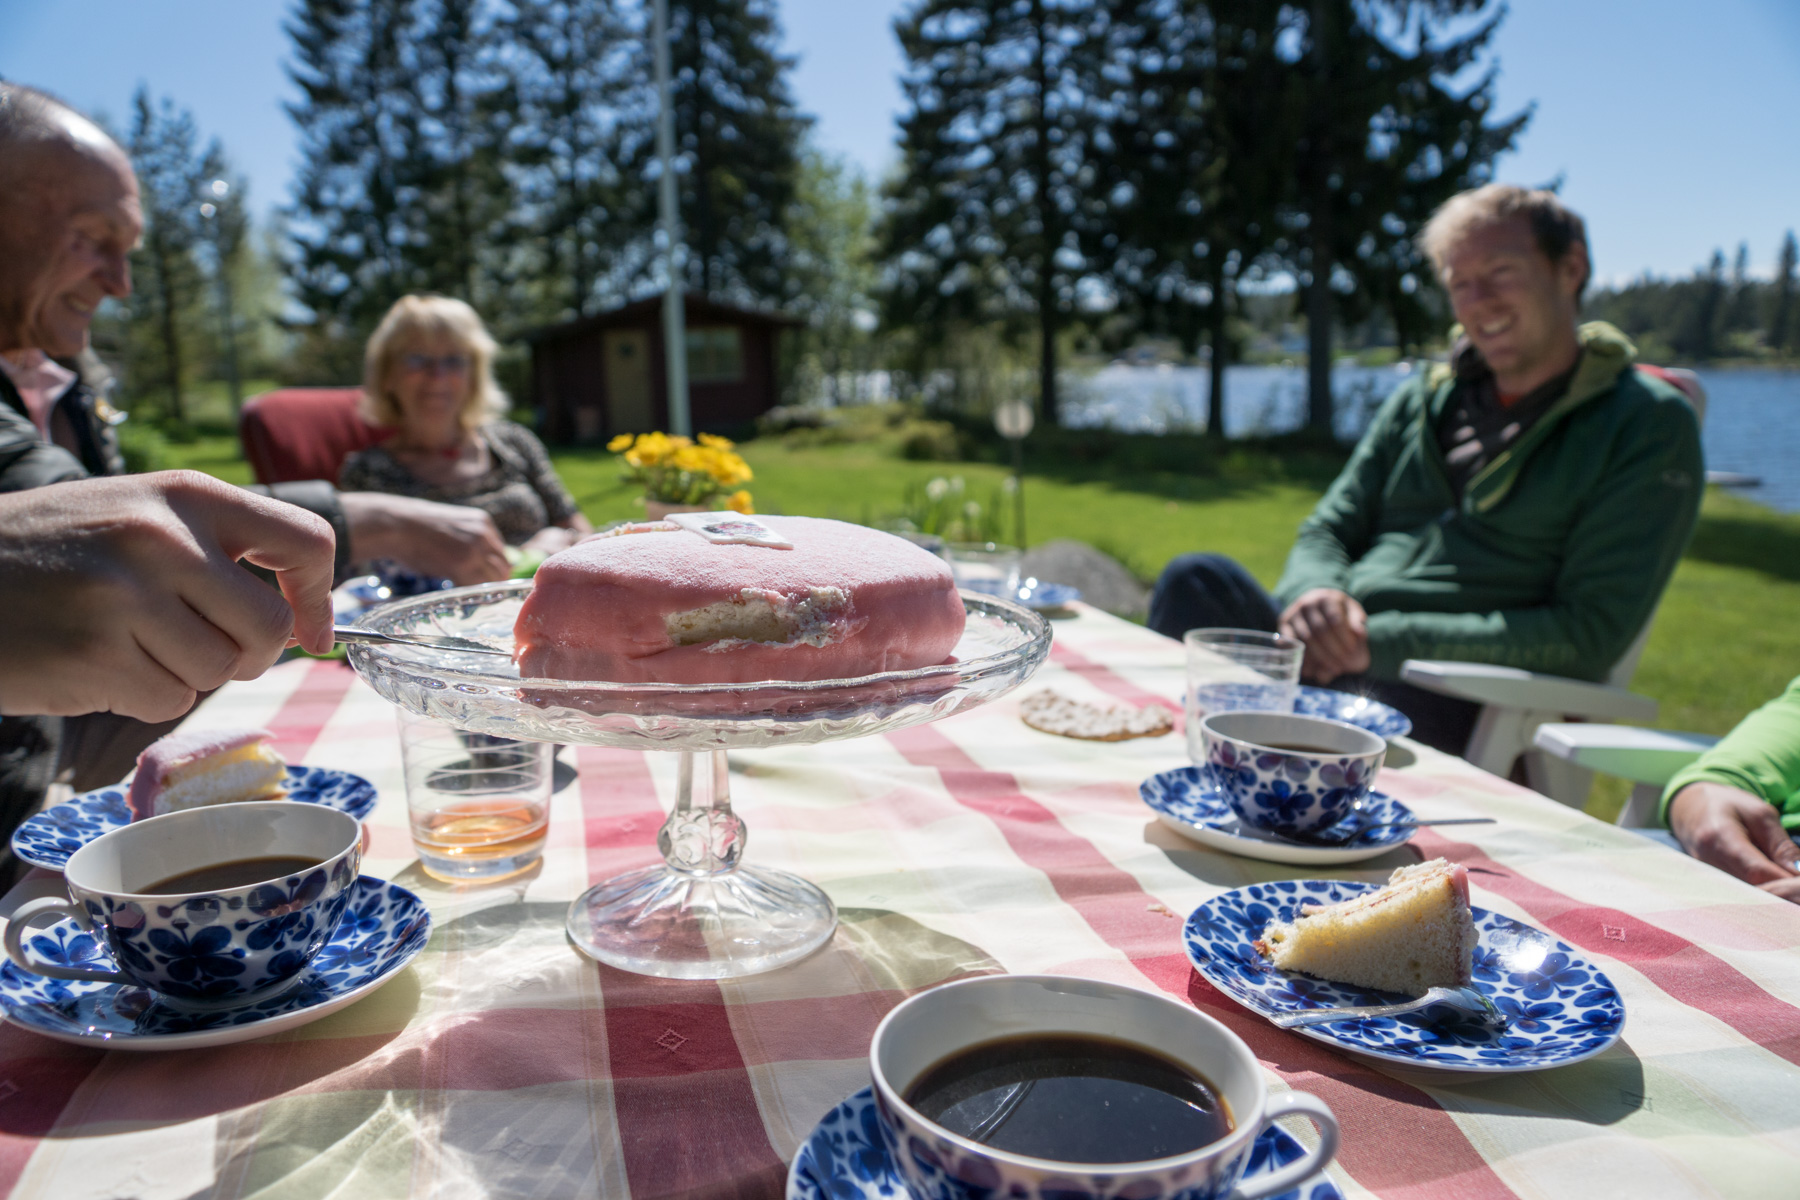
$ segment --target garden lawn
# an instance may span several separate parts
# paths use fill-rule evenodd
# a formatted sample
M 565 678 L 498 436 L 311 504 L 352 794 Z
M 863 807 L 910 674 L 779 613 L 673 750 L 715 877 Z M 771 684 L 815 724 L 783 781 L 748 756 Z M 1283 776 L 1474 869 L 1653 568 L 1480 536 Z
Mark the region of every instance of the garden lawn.
M 1746 713 L 1777 694 L 1800 668 L 1800 515 L 1781 515 L 1712 488 L 1691 544 L 1670 584 L 1632 688 L 1661 702 L 1660 727 L 1724 734 Z M 1270 587 L 1279 576 L 1296 528 L 1331 478 L 1328 462 L 1235 450 L 1208 473 L 1108 469 L 1105 464 L 1026 471 L 1025 491 L 1028 543 L 1066 537 L 1085 541 L 1113 555 L 1147 583 L 1175 554 L 1202 549 L 1230 554 Z M 962 477 L 968 498 L 987 505 L 997 495 L 1008 470 L 990 463 L 936 463 L 903 460 L 887 441 L 796 448 L 770 438 L 738 447 L 757 475 L 750 485 L 758 512 L 813 515 L 877 524 L 903 513 L 908 492 L 935 478 Z M 617 457 L 596 448 L 554 451 L 556 466 L 585 513 L 597 524 L 643 515 L 636 488 L 621 481 Z M 204 470 L 238 484 L 250 481 L 233 438 L 206 437 L 170 448 L 171 464 Z M 1588 810 L 1610 819 L 1629 790 L 1620 781 L 1603 779 L 1597 785 Z

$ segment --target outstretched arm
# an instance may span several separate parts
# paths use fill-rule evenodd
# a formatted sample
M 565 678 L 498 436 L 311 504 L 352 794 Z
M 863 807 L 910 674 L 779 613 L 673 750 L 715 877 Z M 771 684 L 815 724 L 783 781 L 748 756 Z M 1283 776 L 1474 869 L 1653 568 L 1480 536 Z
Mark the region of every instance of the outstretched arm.
M 107 710 L 149 721 L 169 720 L 190 708 L 199 692 L 260 674 L 293 642 L 319 653 L 331 646 L 329 595 L 335 539 L 327 522 L 296 507 L 254 495 L 197 472 L 175 471 L 140 476 L 70 481 L 0 498 L 0 651 L 0 713 L 66 715 Z M 275 592 L 238 564 L 240 559 L 273 572 L 280 590 Z

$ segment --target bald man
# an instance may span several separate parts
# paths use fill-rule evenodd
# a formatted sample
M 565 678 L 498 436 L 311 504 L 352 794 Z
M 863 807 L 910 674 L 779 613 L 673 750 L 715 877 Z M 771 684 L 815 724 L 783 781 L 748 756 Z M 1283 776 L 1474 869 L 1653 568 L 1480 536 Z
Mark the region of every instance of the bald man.
M 326 482 L 278 486 L 272 500 L 184 471 L 120 480 L 88 479 L 123 471 L 106 400 L 95 386 L 87 332 L 102 301 L 130 294 L 129 255 L 144 231 L 136 177 L 123 150 L 93 122 L 40 91 L 0 82 L 0 494 L 0 534 L 0 820 L 0 839 L 39 803 L 58 769 L 80 790 L 117 781 L 143 746 L 191 707 L 198 693 L 260 673 L 293 640 L 316 650 L 330 647 L 328 592 L 334 575 L 349 559 L 394 558 L 428 575 L 469 583 L 507 577 L 503 543 L 481 510 L 376 494 L 339 494 Z M 275 592 L 244 571 L 238 560 L 264 567 L 281 586 Z M 71 723 L 57 717 L 96 714 Z
M 0 82 L 0 492 L 122 470 L 106 401 L 85 375 L 97 365 L 87 350 L 89 326 L 99 305 L 109 296 L 123 299 L 132 291 L 128 257 L 144 230 L 136 179 L 125 152 L 93 122 L 45 93 Z M 477 509 L 372 493 L 340 493 L 323 481 L 276 487 L 276 497 L 306 507 L 330 521 L 338 536 L 338 564 L 382 558 L 396 559 L 422 574 L 470 584 L 508 577 L 503 543 L 489 516 Z

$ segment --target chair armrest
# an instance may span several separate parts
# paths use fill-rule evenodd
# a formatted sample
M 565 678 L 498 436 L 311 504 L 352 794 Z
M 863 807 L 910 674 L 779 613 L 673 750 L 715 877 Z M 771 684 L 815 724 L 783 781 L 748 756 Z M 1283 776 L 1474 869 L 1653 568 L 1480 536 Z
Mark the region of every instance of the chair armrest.
M 1599 719 L 1653 721 L 1659 708 L 1656 701 L 1621 688 L 1484 663 L 1408 659 L 1401 666 L 1401 679 L 1426 690 L 1486 705 Z
M 1613 725 L 1548 723 L 1537 728 L 1534 744 L 1548 754 L 1586 768 L 1636 782 L 1661 786 L 1720 739 L 1715 736 Z

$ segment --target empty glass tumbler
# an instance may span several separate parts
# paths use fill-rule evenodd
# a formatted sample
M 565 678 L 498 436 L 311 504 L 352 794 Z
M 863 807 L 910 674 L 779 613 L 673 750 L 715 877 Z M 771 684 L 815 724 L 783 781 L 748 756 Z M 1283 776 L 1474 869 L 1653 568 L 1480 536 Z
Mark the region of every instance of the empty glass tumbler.
M 549 743 L 514 740 L 461 730 L 402 710 L 399 720 L 411 833 L 421 865 L 429 875 L 451 882 L 484 882 L 508 877 L 529 869 L 541 859 L 546 837 L 555 747 Z
M 984 543 L 950 543 L 947 548 L 949 560 L 957 586 L 987 594 L 1016 599 L 1021 577 L 1022 551 L 1017 547 L 988 542 Z
M 1187 680 L 1185 714 L 1190 756 L 1197 763 L 1205 760 L 1198 729 L 1200 721 L 1210 713 L 1239 710 L 1292 711 L 1297 695 L 1304 644 L 1279 634 L 1244 629 L 1205 628 L 1188 631 L 1184 636 Z

